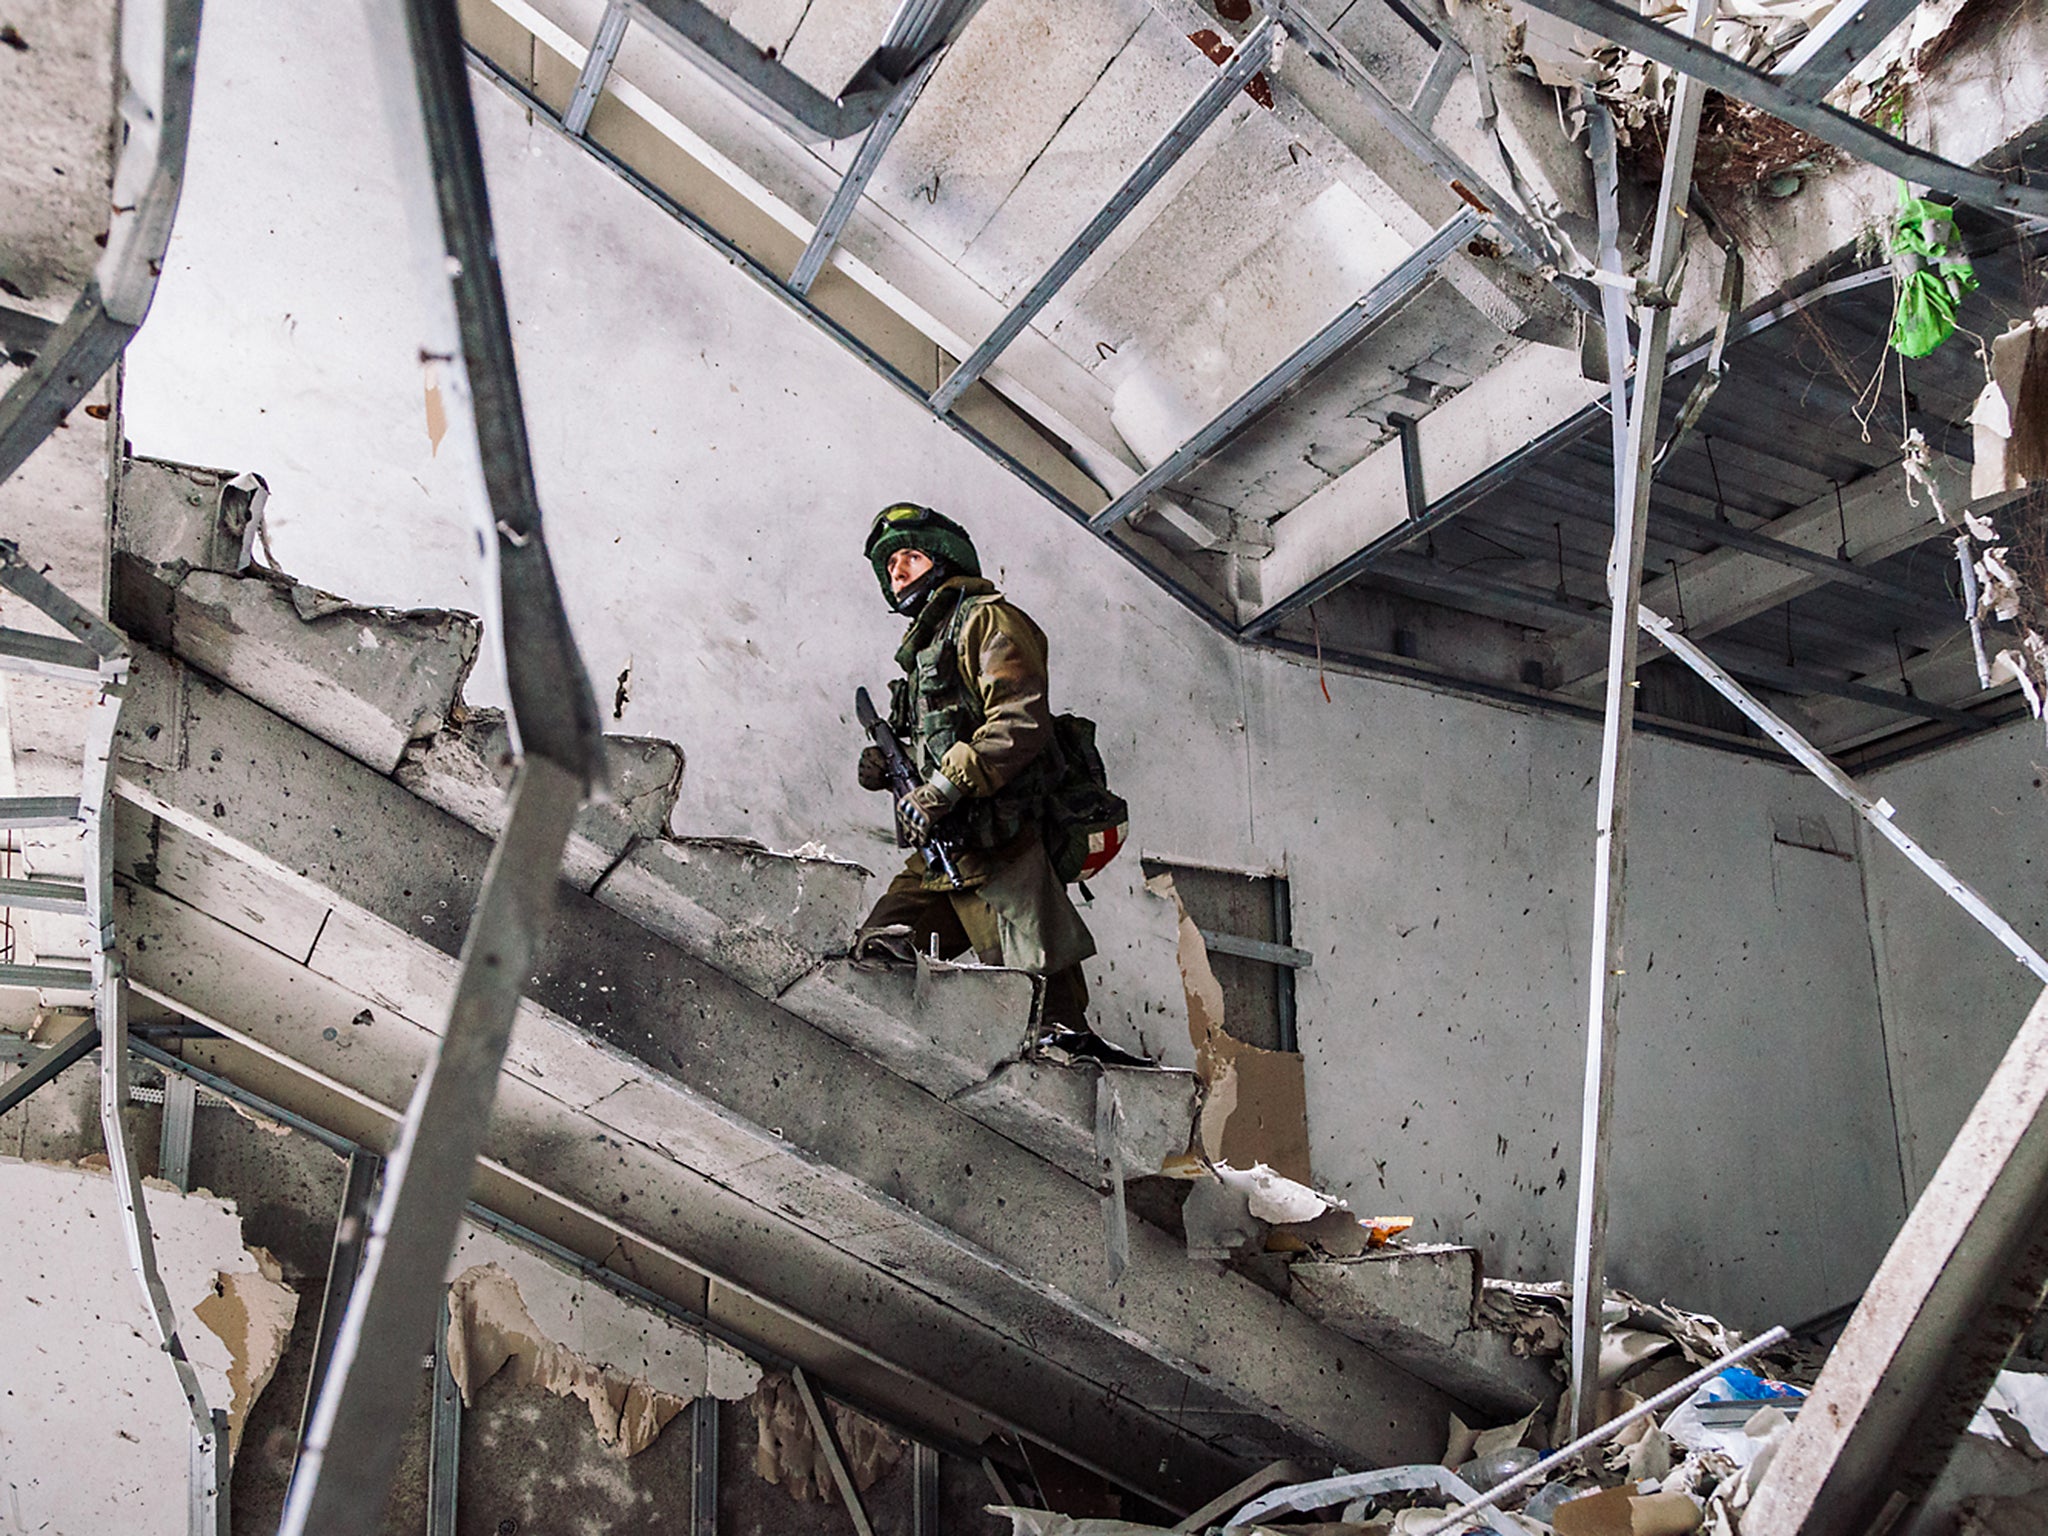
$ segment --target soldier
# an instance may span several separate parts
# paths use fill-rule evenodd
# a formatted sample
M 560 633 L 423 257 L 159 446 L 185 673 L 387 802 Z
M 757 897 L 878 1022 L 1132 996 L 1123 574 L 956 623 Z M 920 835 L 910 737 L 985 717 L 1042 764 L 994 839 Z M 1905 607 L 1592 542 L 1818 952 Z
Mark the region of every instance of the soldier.
M 880 899 L 857 935 L 855 954 L 907 957 L 910 943 L 948 959 L 971 949 L 982 962 L 1029 971 L 1045 978 L 1045 1023 L 1083 1032 L 1087 993 L 1079 964 L 1096 951 L 1093 941 L 1050 862 L 1042 836 L 1041 801 L 1058 776 L 1044 634 L 983 577 L 971 538 L 958 524 L 929 508 L 901 502 L 877 514 L 864 550 L 892 607 L 912 622 L 895 658 L 906 676 L 891 684 L 890 724 L 923 780 L 896 808 L 912 844 L 938 831 L 958 848 L 956 885 L 914 855 Z M 869 790 L 889 789 L 881 751 L 872 745 L 860 755 L 859 782 Z

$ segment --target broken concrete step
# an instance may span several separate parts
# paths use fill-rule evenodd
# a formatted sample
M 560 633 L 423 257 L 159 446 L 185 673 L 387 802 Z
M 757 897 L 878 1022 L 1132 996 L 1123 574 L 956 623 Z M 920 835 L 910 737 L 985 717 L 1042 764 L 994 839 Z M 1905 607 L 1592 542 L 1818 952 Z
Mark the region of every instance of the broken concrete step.
M 1289 1298 L 1301 1311 L 1479 1408 L 1517 1417 L 1554 1399 L 1560 1386 L 1543 1363 L 1513 1354 L 1509 1336 L 1475 1320 L 1481 1269 L 1477 1250 L 1453 1244 L 1382 1248 L 1352 1259 L 1299 1261 L 1289 1265 Z
M 1107 1078 L 1122 1105 L 1118 1147 L 1126 1178 L 1158 1173 L 1168 1160 L 1188 1151 L 1200 1089 L 1193 1073 L 1180 1069 L 1070 1063 L 1029 1056 L 998 1067 L 988 1078 L 956 1094 L 951 1101 L 984 1124 L 1088 1182 L 1100 1182 L 1099 1158 L 1094 1133 L 1098 1079 Z
M 764 997 L 776 997 L 823 960 L 843 955 L 865 905 L 865 868 L 830 858 L 778 853 L 742 839 L 670 839 L 641 842 L 592 892 L 600 902 L 707 960 Z
M 441 727 L 448 718 L 477 653 L 480 626 L 474 617 L 442 611 L 408 613 L 354 607 L 307 587 L 270 578 L 193 571 L 176 584 L 169 607 L 170 645 L 185 660 L 295 722 L 311 728 L 359 760 L 387 774 L 396 767 L 408 743 Z
M 681 784 L 685 758 L 677 744 L 656 738 L 606 735 L 605 741 L 608 788 L 606 799 L 587 803 L 577 815 L 563 860 L 564 879 L 589 892 L 636 842 L 665 837 Z M 417 795 L 494 838 L 501 831 L 508 813 L 506 796 L 513 774 L 508 725 L 501 711 L 458 709 L 450 724 L 409 745 L 392 776 Z
M 952 1099 L 1022 1055 L 1032 1038 L 1037 1005 L 1037 981 L 1022 971 L 957 964 L 920 958 L 915 967 L 835 959 L 817 966 L 780 995 L 782 1007 L 940 1098 Z

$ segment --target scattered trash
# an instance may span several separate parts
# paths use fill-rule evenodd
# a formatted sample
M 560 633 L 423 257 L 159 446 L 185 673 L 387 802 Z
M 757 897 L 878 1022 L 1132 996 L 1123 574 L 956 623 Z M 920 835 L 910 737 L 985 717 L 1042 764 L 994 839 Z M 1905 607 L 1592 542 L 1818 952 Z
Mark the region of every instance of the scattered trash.
M 1515 1445 L 1476 1457 L 1457 1466 L 1457 1474 L 1479 1492 L 1486 1492 L 1536 1464 L 1542 1454 L 1532 1447 Z
M 1625 1486 L 1589 1494 L 1556 1506 L 1552 1523 L 1559 1536 L 1680 1536 L 1699 1528 L 1703 1520 L 1702 1504 L 1686 1492 L 1640 1494 Z
M 1258 1162 L 1245 1170 L 1226 1163 L 1190 1159 L 1172 1172 L 1196 1181 L 1181 1214 L 1190 1252 L 1200 1257 L 1225 1258 L 1250 1252 L 1293 1254 L 1315 1253 L 1333 1258 L 1352 1258 L 1378 1247 L 1413 1226 L 1412 1216 L 1358 1218 L 1343 1200 L 1323 1194 Z
M 1714 1452 L 1736 1468 L 1747 1467 L 1762 1443 L 1745 1428 L 1765 1409 L 1772 1409 L 1789 1420 L 1806 1394 L 1790 1384 L 1767 1380 L 1748 1370 L 1727 1370 L 1694 1393 L 1664 1421 L 1663 1430 L 1673 1441 L 1693 1452 Z

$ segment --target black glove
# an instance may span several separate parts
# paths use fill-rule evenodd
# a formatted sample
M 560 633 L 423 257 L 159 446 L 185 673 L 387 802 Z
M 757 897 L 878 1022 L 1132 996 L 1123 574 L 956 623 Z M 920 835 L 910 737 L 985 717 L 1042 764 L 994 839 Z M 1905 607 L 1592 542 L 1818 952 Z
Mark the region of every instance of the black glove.
M 857 777 L 860 787 L 869 791 L 882 791 L 890 788 L 887 770 L 886 758 L 879 747 L 871 745 L 862 750 L 858 760 Z

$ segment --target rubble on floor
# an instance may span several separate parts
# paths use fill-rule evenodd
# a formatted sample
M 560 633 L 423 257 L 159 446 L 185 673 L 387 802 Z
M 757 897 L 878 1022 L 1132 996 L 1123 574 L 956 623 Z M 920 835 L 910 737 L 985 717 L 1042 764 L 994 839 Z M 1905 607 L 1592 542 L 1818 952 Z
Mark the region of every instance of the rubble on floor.
M 1230 1504 L 1172 1529 L 1237 1536 L 1341 1536 L 1691 1536 L 1743 1536 L 1742 1515 L 1784 1444 L 1824 1357 L 1816 1347 L 1785 1341 L 1717 1372 L 1679 1400 L 1614 1432 L 1604 1442 L 1548 1467 L 1552 1448 L 1569 1440 L 1569 1396 L 1559 1398 L 1554 1414 L 1534 1409 L 1507 1423 L 1480 1430 L 1452 1417 L 1441 1462 L 1349 1473 L 1272 1488 L 1270 1479 L 1248 1481 Z M 1898 1527 L 1902 1536 L 2037 1536 L 2048 1503 L 2048 1375 L 2008 1368 L 2000 1373 L 1949 1472 L 1914 1516 Z M 1610 1290 L 1606 1295 L 1597 1422 L 1605 1427 L 1742 1348 L 1745 1336 L 1714 1318 Z M 1569 1285 L 1488 1282 L 1478 1311 L 1531 1357 L 1564 1359 L 1568 1337 Z M 1166 1528 L 1114 1520 L 1075 1519 L 1046 1510 L 990 1505 L 1011 1523 L 1012 1536 L 1174 1536 Z M 1484 1494 L 1503 1488 L 1497 1505 L 1484 1505 Z

